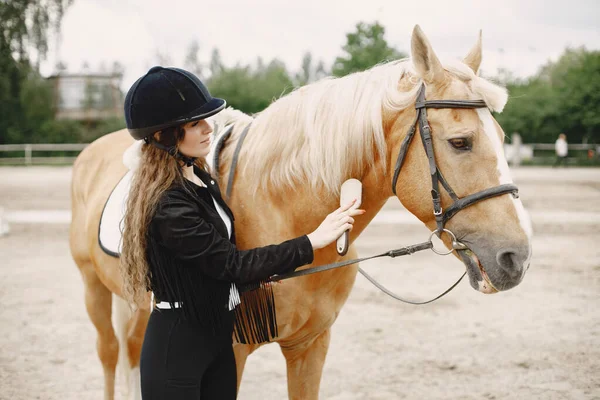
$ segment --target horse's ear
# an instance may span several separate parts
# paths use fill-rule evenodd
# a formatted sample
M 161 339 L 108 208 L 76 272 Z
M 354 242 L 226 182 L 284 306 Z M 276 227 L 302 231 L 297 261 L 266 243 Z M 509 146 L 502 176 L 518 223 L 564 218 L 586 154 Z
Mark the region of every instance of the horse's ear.
M 444 70 L 442 65 L 435 53 L 424 33 L 418 25 L 416 25 L 413 30 L 411 41 L 411 50 L 413 63 L 417 72 L 426 83 L 438 83 L 443 81 L 446 79 Z
M 476 75 L 478 74 L 478 71 L 482 61 L 482 32 L 480 29 L 478 39 L 476 43 L 465 58 L 464 58 L 463 62 L 471 68 Z

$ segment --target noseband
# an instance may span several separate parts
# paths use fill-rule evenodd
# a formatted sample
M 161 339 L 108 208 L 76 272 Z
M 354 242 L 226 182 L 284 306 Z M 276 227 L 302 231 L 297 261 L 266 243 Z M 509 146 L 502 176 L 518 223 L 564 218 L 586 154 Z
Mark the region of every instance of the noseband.
M 458 242 L 452 233 L 444 228 L 446 222 L 460 211 L 480 201 L 509 193 L 518 198 L 518 187 L 513 184 L 503 184 L 474 193 L 463 198 L 459 198 L 445 179 L 437 165 L 434 152 L 430 126 L 427 119 L 427 108 L 445 109 L 465 109 L 488 108 L 484 100 L 425 100 L 425 84 L 420 87 L 415 106 L 417 113 L 416 118 L 411 127 L 401 146 L 395 167 L 392 183 L 392 192 L 396 195 L 397 181 L 409 147 L 415 134 L 418 123 L 421 138 L 428 161 L 432 185 L 431 193 L 433 202 L 433 213 L 435 217 L 437 227 L 435 232 L 439 237 L 444 231 L 449 233 L 453 239 L 453 248 L 457 250 L 467 248 Z M 453 201 L 452 205 L 444 212 L 441 205 L 440 182 Z

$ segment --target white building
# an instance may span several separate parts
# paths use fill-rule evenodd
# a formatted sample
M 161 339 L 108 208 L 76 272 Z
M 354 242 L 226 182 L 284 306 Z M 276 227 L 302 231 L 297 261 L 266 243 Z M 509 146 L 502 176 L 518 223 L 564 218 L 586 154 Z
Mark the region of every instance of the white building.
M 56 119 L 67 119 L 85 121 L 94 121 L 111 118 L 123 118 L 123 94 L 120 89 L 122 74 L 77 74 L 61 73 L 47 78 L 53 83 L 57 109 Z

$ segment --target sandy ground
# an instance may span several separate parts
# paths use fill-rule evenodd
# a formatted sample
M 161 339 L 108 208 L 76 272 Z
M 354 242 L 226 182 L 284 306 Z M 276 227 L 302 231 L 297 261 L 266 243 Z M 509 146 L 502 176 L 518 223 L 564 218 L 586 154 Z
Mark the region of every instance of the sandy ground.
M 511 291 L 489 296 L 476 293 L 465 280 L 448 297 L 427 306 L 406 305 L 387 298 L 360 276 L 333 329 L 332 341 L 325 367 L 320 391 L 322 399 L 600 399 L 600 169 L 561 169 L 523 168 L 513 171 L 525 205 L 532 213 L 535 231 L 533 264 L 522 284 Z M 0 238 L 0 399 L 102 399 L 103 383 L 101 367 L 95 352 L 95 331 L 84 310 L 82 281 L 68 251 L 68 225 L 61 223 L 12 223 L 10 235 Z M 0 168 L 0 205 L 8 213 L 26 210 L 69 210 L 70 168 L 35 167 L 31 168 Z M 432 253 L 421 253 L 408 258 L 367 262 L 363 267 L 398 292 L 415 299 L 431 298 L 446 288 L 464 269 L 453 257 L 440 258 Z M 239 399 L 286 399 L 285 363 L 276 345 L 267 345 L 249 358 L 240 393 Z M 385 224 L 373 222 L 357 242 L 361 256 L 425 240 L 428 231 L 414 223 Z M 392 199 L 383 211 L 393 212 L 402 208 Z

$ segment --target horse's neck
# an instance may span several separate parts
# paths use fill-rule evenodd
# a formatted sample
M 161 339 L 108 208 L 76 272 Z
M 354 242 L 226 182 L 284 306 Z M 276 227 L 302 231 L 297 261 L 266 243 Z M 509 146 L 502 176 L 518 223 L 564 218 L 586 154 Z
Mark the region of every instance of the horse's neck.
M 391 185 L 389 178 L 380 167 L 373 166 L 362 178 L 363 196 L 363 200 L 361 208 L 366 210 L 364 218 L 370 221 L 383 207 L 392 194 L 390 189 Z
M 242 121 L 231 135 L 229 145 L 224 148 L 220 155 L 220 173 L 218 177 L 221 183 L 220 185 L 223 192 L 227 191 L 228 178 L 231 173 L 235 174 L 232 206 L 236 215 L 248 212 L 248 208 L 239 203 L 237 195 L 241 195 L 245 199 L 243 203 L 247 203 L 251 199 L 261 199 L 260 209 L 280 210 L 290 221 L 295 220 L 304 222 L 298 226 L 318 225 L 327 214 L 335 210 L 339 205 L 339 196 L 333 196 L 322 193 L 312 193 L 312 190 L 307 188 L 302 191 L 301 186 L 289 193 L 272 193 L 268 195 L 264 193 L 256 196 L 252 193 L 254 185 L 247 183 L 256 181 L 255 177 L 244 176 L 244 170 L 238 166 L 245 164 L 241 158 L 247 156 L 248 152 L 240 154 L 239 164 L 235 171 L 231 171 L 233 153 L 246 121 Z M 355 234 L 359 234 L 381 209 L 391 195 L 391 180 L 377 162 L 358 177 L 363 185 L 363 196 L 361 208 L 366 209 L 366 214 L 357 219 L 354 229 Z M 319 202 L 320 207 L 315 207 L 315 202 Z

